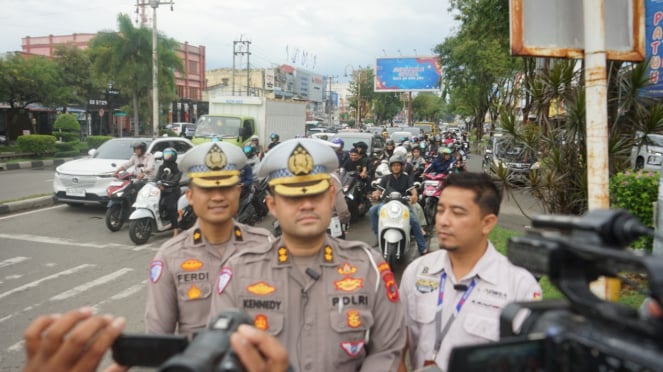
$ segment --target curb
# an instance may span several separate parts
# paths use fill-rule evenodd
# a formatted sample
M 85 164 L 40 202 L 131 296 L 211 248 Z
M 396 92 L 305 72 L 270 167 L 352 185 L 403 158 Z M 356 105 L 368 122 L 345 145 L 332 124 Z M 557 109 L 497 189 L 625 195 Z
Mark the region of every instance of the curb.
M 42 208 L 54 205 L 55 203 L 53 196 L 45 196 L 41 197 L 2 204 L 0 204 L 0 215 L 4 215 L 28 210 Z
M 74 160 L 81 157 L 72 157 L 70 158 L 64 158 L 43 160 L 25 161 L 13 163 L 0 163 L 0 170 L 16 170 L 23 169 L 36 168 L 48 166 L 57 166 L 62 164 L 67 161 Z

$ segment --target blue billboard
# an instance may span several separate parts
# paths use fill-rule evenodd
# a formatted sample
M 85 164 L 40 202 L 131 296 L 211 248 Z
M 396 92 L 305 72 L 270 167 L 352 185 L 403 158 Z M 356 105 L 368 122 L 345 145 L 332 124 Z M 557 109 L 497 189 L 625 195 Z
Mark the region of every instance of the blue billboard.
M 663 97 L 663 0 L 647 0 L 645 4 L 645 48 L 647 61 L 649 61 L 648 71 L 649 81 L 651 85 L 643 89 L 643 93 L 648 96 L 657 97 Z
M 388 58 L 380 58 L 376 59 L 376 63 L 374 87 L 375 92 L 392 92 L 415 91 L 435 91 L 439 90 L 441 74 L 442 68 L 438 57 L 432 56 L 430 57 L 410 57 Z

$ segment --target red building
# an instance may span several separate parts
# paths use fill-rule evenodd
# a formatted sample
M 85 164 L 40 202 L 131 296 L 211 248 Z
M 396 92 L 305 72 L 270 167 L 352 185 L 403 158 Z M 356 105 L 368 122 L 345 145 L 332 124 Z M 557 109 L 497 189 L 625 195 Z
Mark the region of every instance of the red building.
M 179 43 L 176 51 L 182 60 L 184 69 L 183 73 L 175 71 L 176 83 L 176 93 L 180 100 L 200 101 L 202 98 L 202 92 L 205 88 L 205 46 L 194 46 L 186 43 Z M 73 44 L 82 49 L 87 49 L 89 41 L 97 34 L 81 33 L 80 34 L 64 35 L 53 35 L 33 37 L 29 36 L 22 38 L 22 52 L 30 54 L 34 54 L 52 57 L 56 45 Z

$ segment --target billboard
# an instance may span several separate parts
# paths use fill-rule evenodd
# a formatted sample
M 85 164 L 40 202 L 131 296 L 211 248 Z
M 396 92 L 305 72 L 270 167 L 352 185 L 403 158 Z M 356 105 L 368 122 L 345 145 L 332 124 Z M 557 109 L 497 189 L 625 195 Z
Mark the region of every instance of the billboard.
M 663 97 L 663 45 L 661 45 L 663 41 L 663 0 L 647 0 L 645 6 L 645 33 L 646 37 L 645 48 L 646 56 L 649 62 L 648 70 L 647 74 L 651 85 L 643 89 L 643 93 L 648 96 L 657 97 Z
M 376 59 L 376 64 L 374 86 L 375 92 L 428 91 L 438 91 L 440 82 L 442 68 L 438 57 L 432 56 L 427 57 L 412 57 L 380 58 Z

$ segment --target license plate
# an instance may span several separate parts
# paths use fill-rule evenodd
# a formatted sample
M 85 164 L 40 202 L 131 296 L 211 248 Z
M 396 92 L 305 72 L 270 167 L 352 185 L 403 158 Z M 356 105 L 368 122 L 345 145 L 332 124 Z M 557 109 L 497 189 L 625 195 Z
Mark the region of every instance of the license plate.
M 86 195 L 85 189 L 83 188 L 67 188 L 66 190 L 66 194 L 67 196 L 78 197 L 85 197 Z

